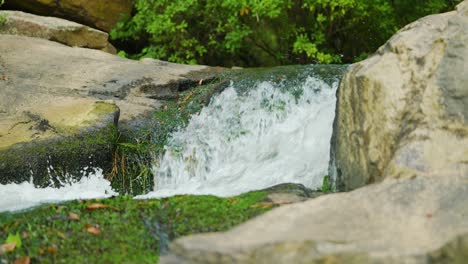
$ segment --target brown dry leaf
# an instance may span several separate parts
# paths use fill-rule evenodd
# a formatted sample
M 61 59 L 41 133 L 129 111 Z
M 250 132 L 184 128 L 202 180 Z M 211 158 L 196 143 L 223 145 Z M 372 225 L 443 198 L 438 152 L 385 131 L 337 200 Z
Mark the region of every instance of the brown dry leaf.
M 45 250 L 48 250 L 46 251 L 52 254 L 54 254 L 58 253 L 58 250 L 56 248 L 52 247 L 49 247 Z
M 15 264 L 30 264 L 31 260 L 29 256 L 24 256 L 26 257 L 22 257 L 17 259 L 12 263 Z
M 115 207 L 112 206 L 99 203 L 92 203 L 94 204 L 89 204 L 86 208 L 87 210 L 92 211 L 99 209 L 111 209 L 115 211 L 119 211 L 119 209 Z
M 101 233 L 100 229 L 97 228 L 93 226 L 89 226 L 85 227 L 87 232 L 88 232 L 95 235 L 99 235 Z
M 24 230 L 21 234 L 21 238 L 23 239 L 27 239 L 29 237 L 29 233 L 25 231 Z
M 0 244 L 0 253 L 5 253 L 12 252 L 16 247 L 16 242 L 12 242 L 10 243 Z
M 70 212 L 68 216 L 70 220 L 75 220 L 79 221 L 80 219 L 79 215 L 75 213 L 71 212 Z
M 251 208 L 255 208 L 253 209 L 260 208 L 266 208 L 271 207 L 275 205 L 275 203 L 271 202 L 259 202 L 261 203 L 254 204 L 249 207 Z

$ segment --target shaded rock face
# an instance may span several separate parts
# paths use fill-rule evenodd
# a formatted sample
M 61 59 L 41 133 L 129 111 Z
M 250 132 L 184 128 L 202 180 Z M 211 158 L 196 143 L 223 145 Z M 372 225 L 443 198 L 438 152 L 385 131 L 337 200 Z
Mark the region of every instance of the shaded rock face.
M 420 175 L 435 175 L 442 177 L 468 174 L 468 2 L 464 1 L 453 12 L 425 17 L 403 28 L 384 45 L 371 58 L 353 65 L 345 76 L 338 92 L 337 112 L 332 140 L 332 169 L 337 170 L 330 173 L 336 176 L 338 189 L 351 190 L 369 183 L 380 181 L 386 177 L 401 178 L 408 178 Z
M 114 54 L 116 53 L 116 49 L 108 42 L 108 34 L 104 32 L 73 22 L 58 18 L 52 17 L 46 17 L 34 15 L 18 11 L 0 11 L 0 16 L 6 16 L 7 18 L 6 24 L 0 27 L 0 34 L 7 34 L 18 35 L 41 38 L 61 43 L 73 47 L 79 47 L 97 49 Z
M 182 65 L 147 59 L 139 62 L 122 58 L 97 50 L 81 48 L 73 48 L 54 42 L 42 39 L 10 35 L 0 35 L 0 183 L 21 182 L 32 178 L 39 187 L 58 182 L 63 178 L 80 177 L 87 174 L 80 172 L 85 168 L 97 167 L 107 169 L 111 164 L 113 151 L 116 141 L 116 126 L 133 126 L 143 121 L 150 112 L 159 108 L 164 100 L 177 98 L 179 90 L 186 89 L 199 83 L 200 78 L 208 78 L 211 73 L 209 67 Z M 49 168 L 54 168 L 52 172 L 47 172 Z
M 19 1 L 15 0 L 5 0 L 5 8 L 15 9 L 35 14 L 42 15 L 59 17 L 80 23 L 108 32 L 124 17 L 130 15 L 133 5 L 133 0 L 114 0 L 110 1 L 106 0 L 95 0 L 91 1 L 87 0 L 23 0 Z

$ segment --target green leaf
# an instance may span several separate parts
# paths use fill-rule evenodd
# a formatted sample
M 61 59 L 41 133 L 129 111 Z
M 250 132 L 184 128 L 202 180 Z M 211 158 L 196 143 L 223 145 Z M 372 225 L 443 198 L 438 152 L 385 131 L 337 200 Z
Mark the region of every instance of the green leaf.
M 325 193 L 331 192 L 330 175 L 329 177 L 328 175 L 324 177 L 323 180 L 321 191 Z
M 13 235 L 14 234 L 9 234 L 6 240 L 6 243 L 14 243 L 16 244 L 16 248 L 20 248 L 22 244 L 21 237 L 19 233 L 17 231 L 17 233 Z

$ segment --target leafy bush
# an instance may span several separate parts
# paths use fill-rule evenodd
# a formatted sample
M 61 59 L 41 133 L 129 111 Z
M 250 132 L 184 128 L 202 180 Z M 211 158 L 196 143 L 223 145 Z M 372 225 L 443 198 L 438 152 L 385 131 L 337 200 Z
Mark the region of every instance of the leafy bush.
M 7 15 L 0 15 L 0 27 L 2 27 L 7 21 Z M 0 0 L 0 7 L 4 4 L 4 0 Z
M 196 63 L 212 65 L 266 66 L 282 64 L 307 63 L 315 62 L 326 63 L 352 62 L 356 58 L 363 58 L 366 54 L 374 51 L 402 26 L 424 15 L 445 11 L 455 7 L 459 0 L 310 0 L 135 0 L 135 15 L 118 24 L 110 36 L 133 57 L 151 57 L 181 63 Z

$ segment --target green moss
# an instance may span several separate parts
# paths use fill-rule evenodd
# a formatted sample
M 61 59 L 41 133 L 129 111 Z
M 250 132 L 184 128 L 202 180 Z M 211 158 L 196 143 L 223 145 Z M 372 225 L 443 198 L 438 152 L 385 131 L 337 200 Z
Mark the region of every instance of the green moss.
M 83 176 L 92 172 L 92 168 L 98 167 L 109 170 L 112 164 L 112 157 L 115 147 L 117 130 L 113 124 L 103 128 L 93 132 L 84 133 L 78 136 L 70 138 L 60 138 L 52 140 L 45 140 L 32 142 L 25 144 L 18 144 L 6 150 L 0 151 L 0 183 L 16 182 L 17 183 L 30 180 L 31 176 L 35 185 L 44 187 L 52 183 L 57 187 L 62 182 L 77 180 Z
M 198 86 L 192 89 L 180 93 L 177 101 L 168 103 L 160 110 L 153 113 L 153 124 L 152 129 L 155 133 L 156 137 L 154 142 L 156 148 L 156 152 L 163 153 L 168 138 L 172 132 L 186 126 L 191 116 L 199 112 L 204 106 L 208 104 L 212 96 L 216 93 L 227 87 L 227 81 L 219 78 L 218 81 L 206 85 Z
M 100 102 L 99 101 L 95 103 L 95 107 L 91 112 L 91 114 L 102 115 L 107 115 L 110 113 L 112 113 L 118 110 L 118 107 L 114 104 L 112 103 Z
M 45 205 L 30 211 L 13 214 L 7 213 L 0 213 L 0 244 L 5 242 L 9 234 L 21 234 L 22 246 L 12 252 L 5 255 L 0 255 L 0 261 L 10 262 L 17 258 L 24 256 L 30 256 L 33 262 L 48 263 L 157 263 L 159 252 L 165 250 L 170 240 L 182 236 L 202 232 L 224 231 L 240 223 L 269 210 L 274 206 L 270 203 L 264 203 L 266 192 L 254 192 L 231 198 L 220 198 L 212 196 L 179 196 L 161 199 L 143 200 L 134 200 L 129 197 L 120 197 L 96 201 L 75 201 L 57 205 Z M 89 205 L 96 202 L 111 206 L 112 208 L 90 211 L 85 208 Z M 92 234 L 85 229 L 91 226 L 98 228 L 101 233 L 97 235 Z M 69 213 L 77 214 L 80 220 L 70 220 Z

